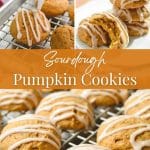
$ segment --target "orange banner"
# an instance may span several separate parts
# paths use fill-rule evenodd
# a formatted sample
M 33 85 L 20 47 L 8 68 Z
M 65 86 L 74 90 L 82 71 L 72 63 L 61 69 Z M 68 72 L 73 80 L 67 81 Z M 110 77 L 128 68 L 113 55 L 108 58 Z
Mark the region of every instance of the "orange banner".
M 68 50 L 10 50 L 0 50 L 0 88 L 51 88 L 59 89 L 82 88 L 124 88 L 133 89 L 146 88 L 150 88 L 150 50 L 74 50 L 76 51 Z

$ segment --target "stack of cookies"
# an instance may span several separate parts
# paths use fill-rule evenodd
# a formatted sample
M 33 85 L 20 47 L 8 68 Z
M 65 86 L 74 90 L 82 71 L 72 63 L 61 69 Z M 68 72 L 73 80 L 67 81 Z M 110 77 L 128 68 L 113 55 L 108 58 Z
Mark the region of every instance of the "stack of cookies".
M 115 15 L 121 19 L 123 21 L 124 21 L 127 26 L 129 33 L 130 36 L 142 36 L 148 33 L 149 29 L 149 26 L 148 19 L 150 15 L 149 9 L 147 5 L 149 2 L 149 0 L 113 0 L 112 2 L 114 7 L 114 11 Z

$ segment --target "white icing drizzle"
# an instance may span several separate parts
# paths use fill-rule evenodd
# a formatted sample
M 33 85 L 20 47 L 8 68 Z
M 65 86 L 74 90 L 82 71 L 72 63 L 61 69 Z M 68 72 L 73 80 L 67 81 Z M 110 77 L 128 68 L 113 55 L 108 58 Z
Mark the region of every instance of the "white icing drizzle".
M 78 121 L 85 125 L 86 128 L 88 128 L 90 124 L 93 125 L 93 114 L 90 109 L 89 109 L 87 105 L 76 103 L 76 101 L 72 101 L 71 98 L 70 99 L 69 101 L 65 101 L 61 100 L 62 101 L 57 101 L 58 99 L 67 98 L 67 97 L 80 98 L 81 100 L 85 100 L 85 99 L 78 95 L 73 93 L 74 92 L 58 92 L 51 94 L 44 99 L 43 100 L 39 106 L 36 111 L 37 114 L 39 114 L 43 111 L 48 111 L 49 113 L 52 109 L 53 111 L 54 112 L 49 115 L 50 120 L 53 124 L 57 124 L 59 121 L 67 119 L 71 117 L 75 117 Z M 84 120 L 83 115 L 80 116 L 73 111 L 74 110 L 78 111 L 84 114 L 88 117 L 89 121 L 85 121 L 85 118 Z M 60 106 L 63 108 L 53 109 Z
M 136 129 L 137 127 L 137 131 L 140 127 L 141 128 L 145 127 L 144 128 L 149 126 L 149 124 L 143 123 L 136 123 L 132 125 L 129 125 L 122 127 L 112 130 L 111 130 L 114 125 L 124 120 L 132 118 L 137 118 L 134 116 L 118 116 L 120 117 L 115 117 L 107 120 L 107 121 L 102 124 L 107 126 L 105 128 L 98 138 L 98 142 L 100 142 L 107 137 L 122 131 L 125 130 L 132 129 Z M 136 146 L 134 142 L 133 138 L 132 139 L 132 146 L 134 147 Z M 132 136 L 130 137 L 134 137 L 135 137 L 134 133 L 130 135 Z M 142 147 L 147 145 L 143 145 L 147 143 L 145 143 L 141 145 L 143 146 Z M 135 149 L 133 150 L 138 150 L 136 149 Z
M 141 22 L 144 21 L 144 15 L 140 7 L 139 9 L 138 7 L 137 12 L 137 13 L 139 17 Z
M 130 23 L 134 22 L 133 21 L 132 15 L 130 11 L 131 10 L 123 9 L 119 9 L 115 8 L 114 11 L 116 16 L 121 17 L 119 16 L 124 15 L 126 18 L 125 22 L 126 21 Z M 133 11 L 136 11 L 136 13 L 138 16 L 140 22 L 143 22 L 145 20 L 143 10 L 145 8 L 138 8 Z
M 21 121 L 32 120 L 36 120 L 45 122 L 50 123 L 46 118 L 36 115 L 30 114 L 26 114 L 28 115 L 21 116 L 14 119 L 8 121 L 8 123 L 12 123 L 17 121 Z
M 145 23 L 143 26 L 140 24 L 136 23 L 135 25 L 135 22 L 132 26 L 132 24 L 127 25 L 129 30 L 132 30 L 140 34 L 141 35 L 143 35 L 145 32 L 145 26 L 146 28 L 145 24 L 146 25 Z
M 82 28 L 86 30 L 87 32 L 91 37 L 92 44 L 92 48 L 96 48 L 98 45 L 98 39 L 97 39 L 95 34 L 93 34 L 91 30 L 85 25 L 80 25 L 79 28 Z
M 95 33 L 100 37 L 104 44 L 107 42 L 104 34 L 104 31 L 102 31 L 101 27 L 100 27 L 97 25 L 92 24 L 87 21 L 89 20 L 85 21 L 87 22 L 81 23 L 82 24 L 78 27 L 81 28 L 85 29 L 90 36 L 91 38 L 92 43 L 92 47 L 94 48 L 98 47 L 98 40 L 95 34 Z
M 127 19 L 130 24 L 133 20 L 133 19 L 129 10 L 125 9 L 116 9 L 115 7 L 114 11 L 116 16 L 119 17 L 123 14 Z
M 119 0 L 122 2 L 120 4 L 122 9 L 126 7 L 126 6 L 135 2 L 139 2 L 141 0 Z M 117 0 L 114 0 L 113 3 L 115 4 Z M 145 0 L 146 3 L 148 0 Z
M 41 10 L 45 0 L 37 0 L 37 9 Z
M 120 44 L 122 44 L 122 48 L 128 47 L 127 46 L 129 42 L 129 37 L 127 28 L 120 19 L 108 12 L 104 12 L 103 14 L 107 17 L 111 19 L 111 20 L 115 20 L 115 21 L 117 25 L 120 30 L 120 38 L 122 39 L 122 43 Z
M 25 26 L 25 30 L 27 39 L 28 46 L 32 46 L 32 40 L 29 32 L 29 28 L 31 28 L 31 30 L 36 41 L 36 42 L 40 42 L 41 36 L 40 28 L 42 28 L 44 32 L 49 32 L 50 30 L 50 25 L 45 16 L 44 13 L 39 10 L 31 10 L 33 11 L 29 10 L 23 9 L 21 10 L 21 14 L 24 26 Z M 17 30 L 18 34 L 17 33 L 17 38 L 20 39 L 22 38 L 22 34 L 20 28 L 18 13 L 15 18 Z M 34 23 L 32 20 L 32 16 L 33 17 Z M 28 20 L 29 24 L 28 26 L 27 22 Z M 35 28 L 34 26 L 35 23 Z M 32 15 L 31 14 L 32 12 Z
M 117 91 L 119 90 L 108 89 L 100 90 L 96 89 L 98 90 L 94 89 L 85 89 L 87 90 L 83 90 L 83 92 L 81 94 L 82 97 L 87 98 L 91 96 L 96 96 L 100 95 L 107 96 L 111 98 L 115 101 L 116 104 L 119 104 L 119 98 L 118 97 L 122 98 L 120 99 L 124 99 L 124 98 L 121 93 L 122 92 Z M 92 97 L 94 98 L 90 99 L 90 102 L 93 103 L 96 101 L 97 97 Z
M 19 105 L 17 104 L 24 104 L 29 110 L 33 109 L 33 103 L 35 107 L 36 106 L 37 106 L 39 102 L 39 98 L 31 91 L 33 90 L 18 90 L 20 89 L 14 90 L 15 89 L 9 90 L 10 89 L 6 90 L 0 90 L 0 106 L 5 106 L 13 104 Z M 38 91 L 37 91 L 40 96 L 41 96 L 41 93 Z
M 146 132 L 150 132 L 150 125 L 147 126 L 147 127 L 136 130 L 130 137 L 130 142 L 132 145 L 134 150 L 141 150 L 145 147 L 150 147 L 150 139 L 149 139 L 145 141 L 136 141 L 136 137 L 137 137 L 143 133 Z
M 33 133 L 46 135 L 50 138 L 31 137 L 33 138 L 28 137 L 19 141 L 18 141 L 10 146 L 8 149 L 9 150 L 14 150 L 18 147 L 19 147 L 23 144 L 25 144 L 31 142 L 45 142 L 50 144 L 55 147 L 55 148 L 59 150 L 61 145 L 60 141 L 58 137 L 59 137 L 59 133 L 55 127 L 49 124 L 49 122 L 45 119 L 41 117 L 36 115 L 31 115 L 31 114 L 29 115 L 25 115 L 15 119 L 9 122 L 9 123 L 13 123 L 28 120 L 37 120 L 43 122 L 45 122 L 45 124 L 43 123 L 35 124 L 31 124 L 23 125 L 13 128 L 10 129 L 6 131 L 0 135 L 0 141 L 2 142 L 6 138 L 11 135 L 13 134 L 20 133 L 20 134 L 25 133 Z M 58 136 L 57 136 L 52 132 L 49 131 L 49 129 L 50 129 L 56 132 Z
M 109 150 L 109 149 L 101 146 L 89 144 L 83 144 L 76 146 L 69 149 L 67 150 Z
M 144 102 L 149 101 L 150 101 L 150 90 L 140 90 L 136 92 L 131 95 L 128 99 L 125 104 L 126 106 L 125 110 L 125 114 L 128 114 L 128 110 L 129 111 L 138 105 L 139 105 Z M 147 106 L 146 104 L 146 106 L 136 112 L 135 115 L 140 116 L 141 116 L 147 112 L 149 111 L 150 113 L 150 105 Z

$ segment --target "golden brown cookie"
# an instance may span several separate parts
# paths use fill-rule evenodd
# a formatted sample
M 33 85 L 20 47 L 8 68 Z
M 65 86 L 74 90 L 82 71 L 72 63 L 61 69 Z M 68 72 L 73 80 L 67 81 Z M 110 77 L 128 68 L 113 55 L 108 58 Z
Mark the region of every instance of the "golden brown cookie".
M 53 124 L 62 129 L 69 130 L 75 130 L 86 129 L 92 126 L 93 124 L 94 119 L 93 116 L 93 110 L 91 105 L 83 98 L 69 91 L 64 91 L 62 92 L 56 92 L 49 95 L 42 100 L 40 105 L 39 106 L 36 111 L 36 114 L 43 116 L 46 116 Z
M 93 48 L 96 48 L 104 45 L 108 45 L 110 42 L 109 36 L 108 36 L 107 32 L 104 31 L 103 28 L 95 24 L 90 23 L 89 20 L 91 18 L 86 18 L 88 19 L 85 19 L 82 21 L 81 22 L 78 29 L 78 36 L 81 41 L 85 43 L 89 46 Z
M 0 110 L 15 111 L 19 111 L 32 110 L 36 108 L 42 98 L 41 92 L 38 90 L 34 90 L 18 89 L 11 89 L 5 90 L 1 89 L 0 92 Z
M 11 34 L 17 42 L 28 46 L 32 46 L 37 44 L 45 40 L 49 36 L 50 30 L 50 24 L 46 17 L 45 17 L 44 13 L 39 10 L 29 10 L 23 9 L 17 13 L 10 27 L 10 32 Z
M 128 94 L 128 90 L 124 90 L 122 89 L 118 90 L 112 89 L 84 89 L 86 90 L 79 89 L 75 89 L 77 90 L 73 90 L 71 91 L 79 95 L 80 95 L 85 98 L 94 106 L 108 106 L 117 105 L 124 102 L 128 97 L 129 93 Z
M 60 150 L 61 144 L 60 140 L 60 136 L 58 130 L 46 120 L 46 119 L 36 115 L 25 115 L 10 121 L 4 128 L 2 131 L 2 133 L 0 136 L 0 149 L 3 150 L 35 150 L 33 149 L 40 150 Z
M 101 146 L 89 144 L 83 144 L 76 146 L 69 149 L 67 150 L 109 150 L 109 149 Z
M 140 8 L 147 4 L 149 0 L 112 0 L 115 7 L 117 7 L 123 9 L 131 9 Z
M 98 128 L 97 140 L 97 144 L 103 146 L 110 148 L 112 150 L 148 150 L 150 147 L 149 139 L 150 137 L 150 125 L 148 121 L 146 119 L 138 117 L 132 116 L 119 116 L 108 119 L 103 123 L 102 123 L 99 129 Z
M 69 6 L 68 10 L 71 21 L 75 22 L 74 21 L 74 15 L 75 17 L 74 13 L 75 9 L 74 11 L 74 4 L 73 4 L 69 5 Z
M 123 21 L 125 21 L 129 23 L 136 22 L 144 22 L 146 18 L 147 19 L 150 15 L 150 13 L 146 7 L 140 7 L 142 8 L 132 9 L 128 10 L 130 9 L 120 9 L 114 8 L 114 12 L 117 17 L 118 17 Z
M 35 0 L 35 3 L 38 9 L 44 12 L 45 14 L 48 18 L 51 17 L 52 17 L 64 14 L 65 12 L 66 11 L 67 11 L 69 4 L 68 0 Z
M 51 39 L 51 48 L 54 49 L 74 49 L 74 29 L 73 27 L 68 25 L 63 25 L 65 26 L 61 26 L 56 29 L 53 33 Z
M 89 22 L 96 25 L 100 26 L 101 28 L 107 32 L 110 40 L 109 48 L 126 48 L 128 46 L 129 42 L 129 38 L 127 29 L 125 24 L 119 19 L 112 14 L 108 12 L 102 12 L 104 13 L 96 14 L 91 17 Z
M 126 23 L 128 30 L 130 36 L 142 36 L 148 33 L 149 31 L 149 24 L 146 22 L 134 22 L 130 24 L 128 23 Z
M 150 90 L 139 90 L 137 91 L 130 96 L 126 102 L 124 108 L 124 113 L 128 115 L 134 115 L 141 116 L 150 120 Z

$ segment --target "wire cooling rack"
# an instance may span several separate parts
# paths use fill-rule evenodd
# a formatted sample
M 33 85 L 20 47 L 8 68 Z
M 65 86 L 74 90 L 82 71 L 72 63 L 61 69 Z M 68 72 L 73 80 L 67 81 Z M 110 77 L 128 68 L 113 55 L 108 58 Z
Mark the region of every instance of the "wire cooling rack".
M 49 38 L 47 39 L 43 42 L 38 45 L 31 47 L 24 46 L 20 44 L 16 43 L 15 39 L 11 36 L 10 31 L 10 26 L 12 21 L 14 17 L 17 12 L 17 10 L 15 13 L 8 18 L 8 20 L 3 23 L 0 27 L 0 49 L 41 49 L 50 48 L 50 38 L 53 32 L 56 28 L 65 24 L 70 24 L 71 26 L 71 22 L 67 11 L 63 16 L 60 16 L 49 19 L 49 21 L 51 25 L 51 30 Z M 18 10 L 22 8 L 28 9 L 32 9 L 35 8 L 34 4 L 34 0 L 26 0 L 18 9 Z M 72 1 L 74 0 L 70 0 L 70 3 L 74 2 Z M 12 9 L 10 8 L 4 8 L 7 9 Z
M 62 133 L 62 150 L 66 150 L 71 147 L 81 144 L 89 143 L 90 144 L 95 144 L 96 142 L 96 134 L 99 127 L 102 122 L 111 117 L 116 116 L 122 114 L 122 108 L 121 106 L 117 106 L 115 107 L 110 107 L 104 108 L 106 107 L 100 107 L 96 109 L 95 110 L 95 126 L 87 131 L 81 132 L 83 131 L 79 132 L 66 131 Z M 7 121 L 20 116 L 24 114 L 30 114 L 34 113 L 33 111 L 21 112 L 12 112 L 2 111 L 1 113 L 3 117 L 2 124 L 2 126 L 6 125 Z

